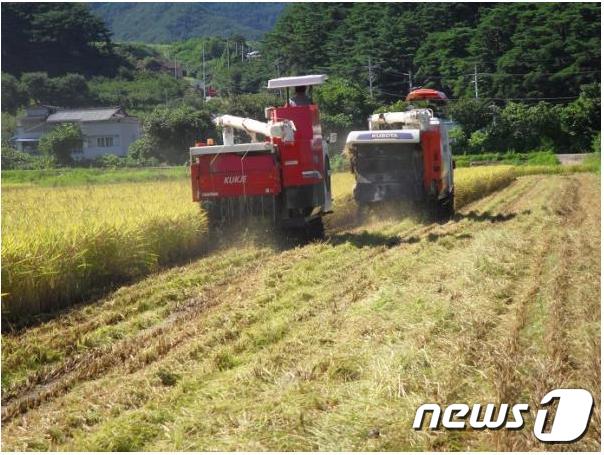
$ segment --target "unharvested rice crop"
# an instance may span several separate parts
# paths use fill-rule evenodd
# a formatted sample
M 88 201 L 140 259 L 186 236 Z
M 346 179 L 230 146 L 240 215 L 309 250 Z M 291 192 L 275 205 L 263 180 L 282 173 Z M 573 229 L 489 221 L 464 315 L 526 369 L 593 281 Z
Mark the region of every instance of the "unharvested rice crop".
M 204 238 L 205 218 L 197 205 L 191 202 L 190 187 L 181 181 L 175 182 L 122 184 L 64 188 L 4 188 L 2 194 L 2 312 L 12 320 L 16 317 L 34 314 L 61 307 L 88 296 L 93 290 L 140 276 L 156 269 L 161 266 L 199 253 Z
M 500 189 L 506 186 L 512 182 L 518 174 L 517 169 L 522 169 L 519 167 L 499 165 L 495 166 L 486 166 L 456 169 L 454 177 L 456 207 L 459 208 L 483 196 Z M 350 173 L 341 173 L 333 176 L 332 186 L 335 202 L 352 202 L 351 194 L 354 183 L 354 176 Z
M 500 189 L 510 184 L 516 177 L 515 167 L 511 166 L 489 166 L 487 167 L 464 168 L 456 170 L 454 177 L 455 197 L 455 207 L 459 208 L 484 196 Z
M 184 180 L 165 182 L 125 183 L 106 185 L 51 188 L 37 187 L 5 187 L 2 193 L 2 268 L 3 316 L 11 320 L 57 309 L 88 297 L 102 288 L 147 274 L 165 265 L 199 254 L 203 245 L 206 229 L 205 216 L 191 200 L 189 182 Z M 456 204 L 458 208 L 508 184 L 516 177 L 511 165 L 460 169 L 456 173 Z M 354 179 L 351 173 L 338 173 L 333 176 L 333 193 L 336 213 L 329 224 L 338 227 L 338 219 L 355 207 L 351 195 Z

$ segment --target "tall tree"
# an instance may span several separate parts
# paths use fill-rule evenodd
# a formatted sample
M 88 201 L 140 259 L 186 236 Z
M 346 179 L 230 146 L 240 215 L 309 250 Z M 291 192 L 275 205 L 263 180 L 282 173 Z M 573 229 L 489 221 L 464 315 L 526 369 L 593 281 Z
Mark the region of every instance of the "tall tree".
M 74 72 L 89 74 L 108 72 L 116 65 L 109 65 L 115 57 L 112 52 L 109 32 L 101 20 L 91 14 L 86 5 L 75 3 L 3 3 L 1 7 L 2 15 L 2 60 L 3 70 L 13 74 L 35 71 L 45 71 L 52 75 Z

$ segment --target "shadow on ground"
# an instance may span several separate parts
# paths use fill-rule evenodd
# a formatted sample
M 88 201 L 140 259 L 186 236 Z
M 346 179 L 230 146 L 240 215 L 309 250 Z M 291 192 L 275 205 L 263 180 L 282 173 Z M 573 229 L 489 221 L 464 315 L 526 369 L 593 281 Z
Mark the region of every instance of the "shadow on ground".
M 441 233 L 431 232 L 424 236 L 416 235 L 402 237 L 395 235 L 387 235 L 374 232 L 363 231 L 358 233 L 353 232 L 339 233 L 335 233 L 328 236 L 327 241 L 331 245 L 336 246 L 347 242 L 359 248 L 368 247 L 381 247 L 391 248 L 398 245 L 407 244 L 413 244 L 424 240 L 428 242 L 435 242 L 444 237 L 450 237 L 459 240 L 470 239 L 473 235 L 466 233 L 445 232 Z M 467 213 L 457 213 L 451 220 L 434 222 L 433 220 L 426 219 L 420 223 L 426 226 L 434 223 L 439 224 L 456 223 L 465 220 L 470 220 L 474 222 L 482 222 L 497 223 L 506 222 L 515 218 L 517 213 L 501 214 L 494 214 L 490 212 L 481 212 L 472 211 Z M 530 214 L 530 210 L 526 210 L 521 214 Z

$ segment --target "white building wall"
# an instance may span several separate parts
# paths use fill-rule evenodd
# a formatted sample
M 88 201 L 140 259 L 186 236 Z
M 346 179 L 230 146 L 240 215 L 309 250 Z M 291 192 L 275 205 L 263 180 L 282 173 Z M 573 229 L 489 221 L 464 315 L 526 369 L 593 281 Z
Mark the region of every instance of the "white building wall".
M 124 156 L 127 154 L 129 145 L 140 137 L 140 127 L 139 122 L 135 119 L 122 119 L 119 121 L 115 120 L 95 122 L 84 122 L 80 124 L 81 130 L 84 137 L 83 153 L 75 155 L 75 158 L 94 159 L 107 154 L 113 154 L 119 156 Z M 109 142 L 107 138 L 111 138 Z

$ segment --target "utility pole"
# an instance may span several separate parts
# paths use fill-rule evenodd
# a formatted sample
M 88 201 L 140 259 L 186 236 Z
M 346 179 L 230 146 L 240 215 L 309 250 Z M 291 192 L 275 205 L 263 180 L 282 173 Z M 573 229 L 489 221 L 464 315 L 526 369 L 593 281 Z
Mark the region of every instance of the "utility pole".
M 368 75 L 369 89 L 370 97 L 373 98 L 373 84 L 375 76 L 374 77 L 373 68 L 374 68 L 371 63 L 371 57 L 368 57 Z
M 474 67 L 474 77 L 473 81 L 474 85 L 475 97 L 477 100 L 479 96 L 478 91 L 478 80 L 477 65 L 475 62 Z
M 230 53 L 229 42 L 227 39 L 227 68 L 230 73 Z
M 205 42 L 206 41 L 202 42 L 202 68 L 203 88 L 203 93 L 204 103 L 206 99 L 206 76 L 205 55 Z
M 277 58 L 275 62 L 277 73 L 277 78 L 281 77 L 280 76 L 280 58 Z M 283 99 L 283 95 L 282 90 L 283 89 L 279 88 L 279 95 L 280 99 Z
M 409 78 L 408 84 L 409 86 L 409 92 L 411 92 L 413 87 L 412 70 L 410 69 L 408 74 Z

